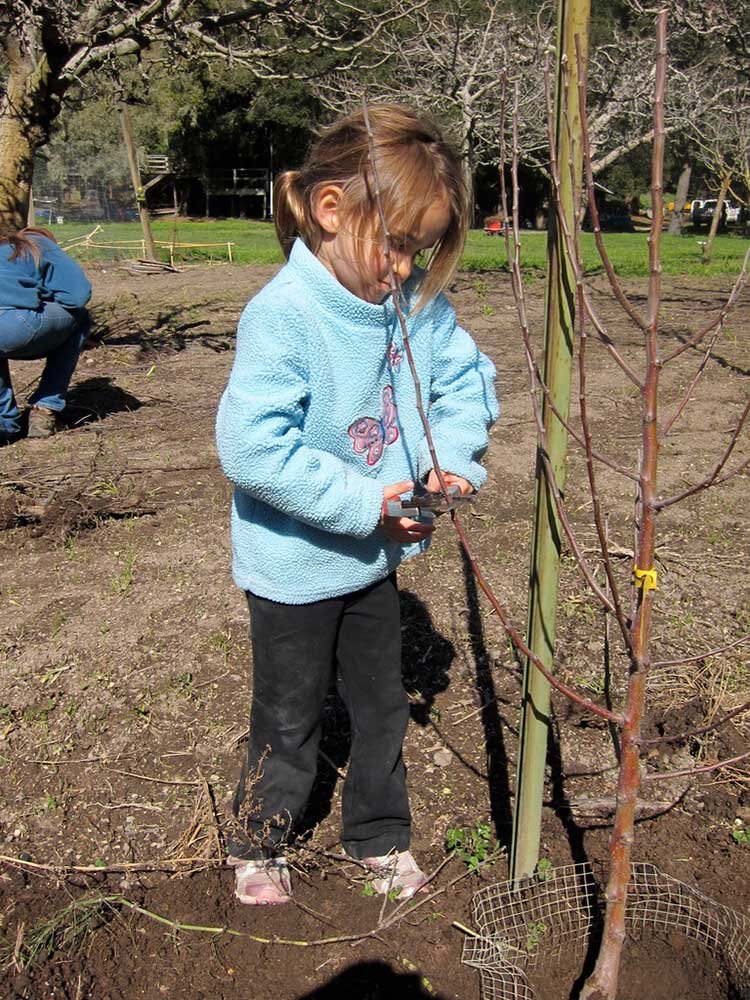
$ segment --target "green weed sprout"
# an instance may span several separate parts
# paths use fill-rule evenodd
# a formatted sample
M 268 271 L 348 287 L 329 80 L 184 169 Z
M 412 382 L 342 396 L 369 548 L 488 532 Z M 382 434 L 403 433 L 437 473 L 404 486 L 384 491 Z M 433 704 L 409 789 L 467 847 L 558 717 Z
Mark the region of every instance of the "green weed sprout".
M 494 863 L 494 856 L 498 851 L 497 841 L 492 837 L 489 823 L 477 823 L 471 828 L 449 828 L 446 833 L 445 842 L 446 848 L 467 865 L 470 874 L 477 874 L 482 867 Z
M 526 949 L 529 955 L 535 954 L 541 942 L 548 931 L 547 925 L 542 921 L 537 921 L 529 924 L 527 928 Z

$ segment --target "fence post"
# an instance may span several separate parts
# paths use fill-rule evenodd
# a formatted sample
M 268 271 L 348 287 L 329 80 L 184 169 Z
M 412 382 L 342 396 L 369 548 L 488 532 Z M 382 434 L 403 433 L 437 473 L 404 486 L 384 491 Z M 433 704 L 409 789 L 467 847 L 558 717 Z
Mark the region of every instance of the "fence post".
M 130 109 L 127 105 L 122 105 L 120 111 L 123 135 L 142 229 L 144 250 L 143 256 L 156 261 L 156 253 L 146 201 L 145 193 L 142 187 L 137 157 L 137 152 L 132 125 Z

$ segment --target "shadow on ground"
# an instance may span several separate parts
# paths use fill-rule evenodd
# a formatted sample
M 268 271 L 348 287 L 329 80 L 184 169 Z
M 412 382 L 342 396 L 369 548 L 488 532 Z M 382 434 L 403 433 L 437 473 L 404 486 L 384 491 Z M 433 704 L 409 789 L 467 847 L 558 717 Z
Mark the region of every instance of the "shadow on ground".
M 69 425 L 77 427 L 101 420 L 112 414 L 125 411 L 132 412 L 144 405 L 138 398 L 115 384 L 112 376 L 104 376 L 87 379 L 74 385 L 69 394 L 65 415 L 65 420 Z
M 363 962 L 349 968 L 326 984 L 310 992 L 299 996 L 296 1000 L 367 1000 L 413 1000 L 413 998 L 430 998 L 441 1000 L 440 996 L 431 987 L 427 989 L 418 974 L 396 974 L 383 962 Z

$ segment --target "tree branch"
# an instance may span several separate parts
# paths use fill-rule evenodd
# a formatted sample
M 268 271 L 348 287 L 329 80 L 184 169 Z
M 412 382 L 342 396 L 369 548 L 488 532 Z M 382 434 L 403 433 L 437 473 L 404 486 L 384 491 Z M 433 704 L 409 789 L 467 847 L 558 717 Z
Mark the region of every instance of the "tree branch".
M 686 498 L 740 473 L 747 465 L 750 459 L 744 462 L 740 467 L 721 479 L 716 479 L 731 455 L 735 447 L 750 412 L 750 396 L 747 401 L 732 434 L 729 444 L 713 470 L 705 479 L 680 493 L 666 499 L 655 501 L 654 509 L 660 511 Z
M 642 781 L 669 780 L 680 777 L 691 777 L 698 774 L 709 773 L 740 762 L 750 758 L 750 751 L 746 752 L 733 758 L 723 760 L 711 765 L 685 769 L 675 771 L 658 773 L 647 773 L 642 776 Z

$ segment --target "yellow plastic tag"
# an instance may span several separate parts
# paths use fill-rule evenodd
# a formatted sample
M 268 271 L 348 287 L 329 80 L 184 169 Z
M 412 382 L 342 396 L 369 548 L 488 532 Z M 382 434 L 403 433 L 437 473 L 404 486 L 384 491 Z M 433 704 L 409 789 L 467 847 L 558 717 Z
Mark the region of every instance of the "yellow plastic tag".
M 636 565 L 633 570 L 635 586 L 643 590 L 645 595 L 651 590 L 656 590 L 658 582 L 657 571 L 654 569 L 641 569 Z

